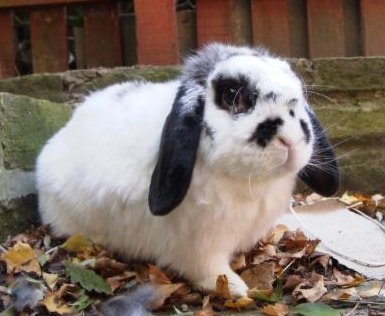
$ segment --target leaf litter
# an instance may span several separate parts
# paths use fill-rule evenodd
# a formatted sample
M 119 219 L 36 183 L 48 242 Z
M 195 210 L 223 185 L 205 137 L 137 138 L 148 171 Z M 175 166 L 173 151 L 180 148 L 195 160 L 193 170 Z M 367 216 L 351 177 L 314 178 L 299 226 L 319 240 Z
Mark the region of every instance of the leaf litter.
M 160 268 L 152 263 L 144 262 L 127 263 L 116 255 L 81 235 L 73 235 L 66 240 L 55 238 L 47 226 L 33 228 L 6 241 L 0 248 L 0 315 L 80 315 L 86 313 L 93 315 L 106 315 L 105 311 L 115 304 L 122 304 L 127 296 L 135 296 L 140 290 L 147 297 L 142 310 L 164 311 L 174 315 L 213 316 L 220 312 L 228 310 L 235 312 L 244 310 L 258 311 L 264 315 L 278 316 L 293 315 L 318 315 L 329 316 L 340 315 L 338 308 L 353 307 L 358 304 L 368 304 L 379 306 L 372 315 L 385 315 L 384 282 L 379 280 L 368 280 L 363 276 L 343 266 L 326 254 L 317 251 L 318 240 L 309 240 L 300 230 L 290 231 L 285 225 L 277 225 L 247 253 L 238 254 L 234 259 L 232 265 L 233 270 L 237 272 L 250 288 L 248 297 L 232 298 L 229 291 L 227 276 L 218 276 L 216 292 L 206 293 L 183 279 L 175 272 Z M 367 195 L 346 193 L 340 198 L 344 203 L 380 220 L 385 216 L 385 200 L 382 195 L 371 196 Z M 316 197 L 296 196 L 296 203 L 307 203 Z

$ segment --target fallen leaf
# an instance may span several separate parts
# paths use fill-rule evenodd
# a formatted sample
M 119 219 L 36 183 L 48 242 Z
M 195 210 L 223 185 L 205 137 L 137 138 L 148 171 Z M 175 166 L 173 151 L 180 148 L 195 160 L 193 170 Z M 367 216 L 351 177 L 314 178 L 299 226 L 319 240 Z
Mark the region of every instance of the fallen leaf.
M 164 272 L 160 270 L 157 266 L 153 265 L 149 265 L 148 272 L 149 276 L 149 280 L 154 284 L 170 284 L 172 283 L 170 279 L 168 278 Z
M 136 277 L 136 272 L 130 271 L 126 271 L 122 274 L 118 275 L 107 278 L 106 281 L 109 285 L 112 291 L 113 292 L 114 292 L 125 284 L 127 281 L 132 279 Z
M 348 300 L 351 298 L 358 298 L 358 294 L 356 288 L 352 287 L 350 288 L 346 288 L 342 289 L 338 288 L 331 291 L 326 294 L 322 297 L 322 301 L 341 300 Z
M 333 274 L 336 278 L 337 279 L 337 283 L 339 286 L 348 287 L 353 287 L 358 285 L 364 282 L 365 280 L 365 278 L 364 277 L 360 275 L 355 273 L 354 275 L 347 274 L 343 273 L 339 270 L 337 268 L 333 268 Z
M 229 299 L 231 298 L 231 296 L 228 283 L 228 279 L 226 275 L 219 275 L 216 281 L 216 294 L 224 298 Z
M 68 262 L 66 265 L 66 272 L 69 276 L 72 283 L 79 283 L 81 287 L 89 291 L 95 291 L 99 293 L 111 294 L 112 290 L 105 280 L 93 271 L 85 268 L 82 266 Z
M 61 315 L 67 314 L 71 314 L 75 311 L 63 301 L 60 298 L 57 293 L 59 292 L 53 292 L 51 293 L 47 293 L 43 301 L 43 305 L 46 307 L 49 312 L 53 313 L 57 313 Z
M 155 285 L 155 291 L 154 298 L 151 302 L 150 306 L 150 309 L 155 309 L 155 310 L 163 306 L 166 300 L 170 297 L 182 287 L 185 285 L 183 283 L 179 283 L 177 284 L 161 284 Z
M 263 314 L 271 316 L 284 316 L 288 314 L 289 310 L 287 305 L 282 303 L 277 303 L 273 305 L 269 305 L 265 306 L 260 310 Z
M 340 312 L 337 310 L 325 304 L 321 303 L 304 303 L 302 304 L 297 305 L 291 310 L 294 312 L 300 315 L 305 316 L 340 316 Z
M 52 290 L 53 290 L 58 280 L 58 274 L 52 274 L 43 272 L 43 278 L 48 287 Z
M 248 297 L 265 302 L 271 303 L 275 303 L 279 302 L 282 298 L 283 292 L 283 287 L 282 282 L 279 278 L 277 284 L 273 290 L 265 290 L 253 289 L 249 290 L 248 295 Z
M 41 274 L 41 269 L 37 258 L 38 256 L 35 250 L 31 248 L 29 244 L 21 242 L 17 242 L 13 247 L 9 248 L 7 252 L 2 253 L 0 257 L 1 260 L 6 262 L 7 268 L 7 273 L 24 271 L 25 272 L 33 272 L 39 275 Z
M 275 279 L 274 275 L 275 267 L 275 262 L 265 262 L 259 265 L 255 265 L 250 268 L 243 271 L 240 275 L 242 279 L 243 279 L 250 289 L 256 288 L 261 290 L 272 289 L 273 287 L 272 285 Z
M 76 234 L 71 236 L 60 246 L 63 248 L 67 250 L 67 251 L 71 251 L 77 253 L 81 252 L 90 247 L 91 247 L 92 244 L 87 238 L 80 234 Z
M 291 274 L 289 275 L 288 275 L 285 281 L 285 283 L 283 287 L 285 289 L 293 289 L 299 284 L 305 281 L 300 275 L 295 274 Z
M 225 302 L 225 307 L 236 309 L 240 309 L 248 307 L 254 303 L 254 300 L 250 298 L 246 297 L 242 297 L 236 300 L 231 299 L 227 299 Z
M 202 307 L 202 308 L 200 311 L 194 312 L 193 316 L 214 316 L 216 315 L 213 310 L 213 308 L 210 302 L 210 296 L 205 296 L 203 300 Z
M 364 285 L 358 288 L 357 291 L 360 297 L 365 298 L 378 296 L 382 294 L 383 296 L 385 293 L 385 288 L 383 283 L 379 281 L 374 281 Z
M 319 275 L 318 274 L 318 279 L 319 280 L 315 281 L 314 285 L 309 288 L 309 286 L 310 286 L 308 282 L 300 283 L 293 291 L 292 295 L 297 298 L 299 299 L 304 298 L 308 301 L 313 303 L 314 302 L 320 299 L 327 291 L 327 290 L 324 285 L 324 281 L 323 276 Z
M 236 271 L 246 266 L 246 261 L 245 254 L 239 254 L 233 259 L 230 265 L 233 271 Z
M 98 272 L 103 278 L 106 278 L 124 273 L 127 269 L 127 265 L 117 261 L 111 258 L 106 257 L 102 257 L 100 258 L 96 258 L 94 266 L 94 270 Z
M 281 224 L 277 224 L 268 234 L 267 243 L 275 245 L 277 245 L 284 235 L 289 229 L 286 225 Z

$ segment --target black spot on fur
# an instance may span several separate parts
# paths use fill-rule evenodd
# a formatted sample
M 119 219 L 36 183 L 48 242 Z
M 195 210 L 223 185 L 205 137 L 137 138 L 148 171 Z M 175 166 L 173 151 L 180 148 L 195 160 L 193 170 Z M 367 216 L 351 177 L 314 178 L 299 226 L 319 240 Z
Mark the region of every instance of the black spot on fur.
M 213 86 L 215 91 L 215 102 L 218 107 L 231 113 L 232 114 L 238 114 L 250 112 L 255 106 L 257 98 L 258 98 L 259 92 L 252 83 L 250 79 L 243 75 L 236 77 L 225 77 L 221 75 L 212 81 Z
M 308 124 L 302 119 L 300 119 L 300 124 L 303 131 L 305 135 L 306 144 L 307 143 L 309 143 L 310 139 L 310 132 Z
M 294 106 L 298 103 L 298 99 L 294 98 L 292 99 L 290 99 L 287 104 L 289 105 L 287 106 Z
M 203 131 L 205 135 L 209 137 L 209 138 L 213 140 L 214 138 L 214 132 L 210 126 L 208 126 L 207 122 L 203 122 Z
M 271 119 L 268 119 L 258 125 L 255 131 L 249 140 L 249 141 L 253 142 L 256 141 L 258 145 L 262 147 L 266 147 L 267 145 L 273 138 L 277 133 L 279 126 L 283 125 L 283 120 L 280 118 L 275 118 Z
M 276 102 L 278 96 L 277 95 L 277 94 L 271 91 L 272 92 L 270 92 L 264 96 L 264 100 L 266 101 L 270 101 L 271 100 L 275 102 Z
M 295 117 L 295 114 L 293 109 L 290 109 L 289 111 L 289 115 L 293 117 Z

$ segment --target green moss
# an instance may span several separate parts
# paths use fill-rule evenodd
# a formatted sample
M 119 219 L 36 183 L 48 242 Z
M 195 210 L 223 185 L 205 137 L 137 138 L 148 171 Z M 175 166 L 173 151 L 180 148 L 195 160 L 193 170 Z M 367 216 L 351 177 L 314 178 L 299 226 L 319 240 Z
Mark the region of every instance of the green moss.
M 68 107 L 48 101 L 35 99 L 23 96 L 18 96 L 6 93 L 0 93 L 0 107 L 1 119 L 0 124 L 1 128 L 0 133 L 0 142 L 2 146 L 3 154 L 3 163 L 5 168 L 10 169 L 18 168 L 32 171 L 37 154 L 48 138 L 68 121 L 71 111 Z
M 37 204 L 37 196 L 32 194 L 22 198 L 15 199 L 5 202 L 0 201 L 0 242 L 4 240 L 7 236 L 11 235 L 12 236 L 25 230 L 33 225 L 38 223 Z

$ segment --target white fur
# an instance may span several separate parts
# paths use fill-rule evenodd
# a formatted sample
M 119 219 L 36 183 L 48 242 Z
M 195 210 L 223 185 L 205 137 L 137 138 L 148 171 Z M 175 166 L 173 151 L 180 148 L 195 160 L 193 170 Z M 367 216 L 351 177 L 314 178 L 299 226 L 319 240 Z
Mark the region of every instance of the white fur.
M 246 295 L 247 286 L 228 266 L 234 252 L 247 249 L 258 241 L 272 225 L 277 216 L 285 210 L 295 183 L 297 173 L 310 159 L 313 143 L 306 144 L 297 119 L 302 118 L 311 125 L 305 111 L 306 105 L 299 80 L 284 61 L 266 56 L 250 56 L 246 55 L 235 56 L 218 63 L 210 75 L 207 86 L 204 119 L 214 131 L 214 137 L 202 136 L 192 180 L 186 196 L 181 204 L 166 216 L 159 217 L 151 215 L 148 206 L 149 185 L 158 154 L 162 129 L 181 81 L 173 81 L 165 83 L 127 83 L 114 85 L 104 90 L 94 93 L 75 111 L 71 120 L 46 145 L 38 158 L 37 167 L 37 181 L 39 193 L 39 206 L 43 222 L 51 225 L 57 235 L 85 234 L 91 239 L 123 254 L 128 258 L 154 259 L 159 265 L 171 267 L 199 285 L 207 289 L 214 289 L 218 274 L 226 274 L 229 279 L 231 292 L 235 295 Z M 274 91 L 278 96 L 276 101 L 260 101 L 252 113 L 242 115 L 236 119 L 215 105 L 210 79 L 218 73 L 243 73 L 252 78 L 263 93 Z M 259 122 L 279 114 L 285 121 L 279 135 L 292 145 L 289 150 L 275 140 L 264 149 L 247 141 Z M 297 97 L 296 117 L 292 118 L 287 111 L 287 101 Z

